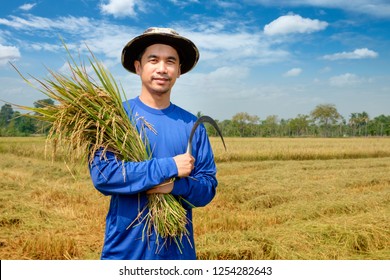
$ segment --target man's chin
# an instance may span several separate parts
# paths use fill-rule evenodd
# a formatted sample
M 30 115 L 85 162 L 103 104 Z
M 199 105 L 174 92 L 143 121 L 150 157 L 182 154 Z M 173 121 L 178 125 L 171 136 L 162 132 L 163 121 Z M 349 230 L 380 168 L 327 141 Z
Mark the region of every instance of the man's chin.
M 160 96 L 166 95 L 170 93 L 170 90 L 168 89 L 169 90 L 165 89 L 155 89 L 154 88 L 153 93 Z

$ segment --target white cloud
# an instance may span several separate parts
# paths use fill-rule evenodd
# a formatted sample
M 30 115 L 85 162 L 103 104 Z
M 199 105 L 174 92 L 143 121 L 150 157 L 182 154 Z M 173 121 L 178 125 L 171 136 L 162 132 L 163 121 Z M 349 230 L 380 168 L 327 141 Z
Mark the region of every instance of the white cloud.
M 331 60 L 350 59 L 357 59 L 372 58 L 376 58 L 378 55 L 379 54 L 374 51 L 370 50 L 366 48 L 362 48 L 360 49 L 356 49 L 352 52 L 344 52 L 327 55 L 323 56 L 324 59 Z
M 199 0 L 186 0 L 188 1 L 180 0 L 170 0 L 168 1 L 175 5 L 180 7 L 184 7 L 192 4 L 199 4 Z
M 20 58 L 21 56 L 18 48 L 13 46 L 5 46 L 1 44 L 0 45 L 0 66 L 3 66 L 7 64 L 8 62 L 16 60 Z
M 62 46 L 58 44 L 40 43 L 33 43 L 29 45 L 31 49 L 35 50 L 36 51 L 44 51 L 55 52 L 63 48 L 62 47 Z
M 332 69 L 332 68 L 328 66 L 325 67 L 319 70 L 321 71 L 318 72 L 323 73 L 327 73 L 333 70 Z
M 315 20 L 307 18 L 303 18 L 299 15 L 286 15 L 282 16 L 268 24 L 264 28 L 264 33 L 267 35 L 280 35 L 294 33 L 310 33 L 318 31 L 325 29 L 329 24 L 326 22 L 315 19 Z
M 329 80 L 331 86 L 341 87 L 348 86 L 352 86 L 360 84 L 363 80 L 356 75 L 354 74 L 348 73 L 346 73 L 341 75 L 332 77 Z
M 25 17 L 10 16 L 10 19 L 0 18 L 0 25 L 4 25 L 13 28 L 21 30 L 53 30 L 57 29 L 62 30 L 69 32 L 74 31 L 79 33 L 88 31 L 92 32 L 93 30 L 88 29 L 92 24 L 89 18 L 85 17 L 73 17 L 73 16 L 54 18 L 56 19 L 51 19 L 43 17 L 29 15 Z
M 298 76 L 302 73 L 302 69 L 300 68 L 293 68 L 291 69 L 282 75 L 285 77 L 294 77 Z
M 11 28 L 28 32 L 33 32 L 38 36 L 39 32 L 44 32 L 44 36 L 47 35 L 46 31 L 50 31 L 54 39 L 57 43 L 31 42 L 25 41 L 21 42 L 24 48 L 28 48 L 38 51 L 44 50 L 54 52 L 63 49 L 58 34 L 65 38 L 65 42 L 70 50 L 76 49 L 86 51 L 86 43 L 95 54 L 103 54 L 110 58 L 114 58 L 119 62 L 120 58 L 120 54 L 123 47 L 130 39 L 141 32 L 127 26 L 121 26 L 100 21 L 84 17 L 75 17 L 71 16 L 65 17 L 60 17 L 51 19 L 43 17 L 39 17 L 31 15 L 28 15 L 24 18 L 13 16 L 8 19 L 0 18 L 0 26 L 5 25 Z
M 55 41 L 48 43 L 36 41 L 24 41 L 20 43 L 22 47 L 30 50 L 55 52 L 63 49 L 57 34 L 61 34 L 70 50 L 86 51 L 85 43 L 95 55 L 103 59 L 110 59 L 117 64 L 120 63 L 120 55 L 123 47 L 130 39 L 144 31 L 143 29 L 135 28 L 124 25 L 116 25 L 109 22 L 101 21 L 90 18 L 73 16 L 49 18 L 29 15 L 23 17 L 13 16 L 6 18 L 0 18 L 0 26 L 4 25 L 9 28 L 28 33 L 33 33 L 40 38 L 40 32 L 45 36 L 50 33 Z M 207 29 L 194 29 L 193 25 L 186 27 L 181 25 L 173 26 L 179 33 L 192 39 L 201 51 L 201 61 L 208 67 L 218 68 L 228 66 L 234 63 L 250 67 L 288 60 L 291 54 L 286 50 L 276 45 L 273 37 L 266 36 L 261 32 L 251 33 L 246 30 L 224 31 L 222 23 L 217 21 L 212 26 L 211 30 Z
M 227 92 L 236 93 L 243 85 L 238 81 L 244 80 L 251 75 L 251 71 L 249 67 L 236 65 L 237 66 L 224 66 L 207 73 L 203 73 L 195 72 L 190 75 L 184 75 L 180 77 L 181 81 L 177 84 L 179 88 L 184 86 L 191 88 L 197 88 L 206 94 L 213 92 L 213 96 L 219 95 L 227 97 Z
M 239 1 L 230 1 L 216 0 L 215 3 L 217 5 L 222 8 L 226 8 L 227 9 L 232 8 L 236 8 L 240 6 L 240 5 Z
M 32 9 L 32 8 L 36 6 L 36 3 L 27 3 L 25 4 L 20 6 L 19 9 L 23 10 L 24 11 L 28 11 Z
M 289 53 L 286 51 L 273 46 L 271 42 L 262 36 L 262 34 L 250 33 L 244 31 L 230 32 L 209 32 L 205 31 L 197 32 L 180 32 L 180 33 L 191 38 L 201 51 L 201 60 L 214 63 L 217 68 L 227 64 L 231 64 L 231 62 L 238 62 L 241 64 L 252 65 L 265 64 L 285 60 L 289 57 Z
M 85 17 L 73 17 L 73 16 L 50 18 L 42 17 L 31 15 L 27 15 L 23 17 L 11 16 L 8 18 L 0 18 L 0 25 L 26 32 L 33 32 L 40 38 L 39 32 L 43 32 L 43 36 L 47 36 L 47 30 L 59 43 L 23 42 L 23 47 L 38 50 L 45 50 L 54 51 L 62 49 L 57 34 L 61 34 L 62 38 L 67 38 L 65 43 L 72 51 L 74 48 L 85 51 L 85 44 L 87 44 L 95 54 L 99 55 L 103 54 L 120 62 L 120 54 L 123 47 L 131 38 L 143 32 L 145 30 L 122 25 L 117 25 L 107 22 Z M 274 39 L 268 36 L 264 36 L 263 32 L 255 33 L 239 30 L 227 32 L 223 30 L 224 22 L 215 21 L 211 29 L 203 29 L 194 31 L 193 25 L 184 28 L 182 25 L 173 26 L 180 34 L 187 36 L 193 40 L 200 50 L 202 61 L 208 63 L 208 66 L 221 67 L 229 65 L 233 62 L 241 63 L 239 65 L 262 65 L 285 60 L 289 58 L 290 54 L 287 50 L 275 46 Z
M 142 5 L 142 1 L 138 0 L 108 0 L 108 4 L 106 0 L 104 2 L 107 4 L 101 4 L 100 7 L 101 12 L 104 14 L 112 15 L 119 18 L 122 17 L 135 17 L 137 14 L 136 10 L 136 6 L 139 6 L 138 7 Z
M 208 73 L 208 77 L 210 80 L 229 81 L 235 81 L 238 79 L 246 78 L 249 74 L 250 72 L 249 68 L 243 67 L 222 67 L 217 69 L 209 74 Z
M 390 4 L 388 0 L 356 0 L 352 1 L 338 0 L 277 0 L 279 1 L 271 0 L 252 0 L 257 3 L 269 6 L 286 7 L 309 6 L 323 8 L 339 9 L 360 14 L 365 14 L 377 17 L 390 17 Z

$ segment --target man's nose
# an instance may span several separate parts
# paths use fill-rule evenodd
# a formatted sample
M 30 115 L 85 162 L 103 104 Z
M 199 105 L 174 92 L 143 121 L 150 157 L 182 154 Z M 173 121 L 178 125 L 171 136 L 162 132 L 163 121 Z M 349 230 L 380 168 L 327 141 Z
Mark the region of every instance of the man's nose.
M 158 63 L 157 70 L 160 72 L 166 73 L 167 71 L 167 65 L 164 61 L 161 61 Z

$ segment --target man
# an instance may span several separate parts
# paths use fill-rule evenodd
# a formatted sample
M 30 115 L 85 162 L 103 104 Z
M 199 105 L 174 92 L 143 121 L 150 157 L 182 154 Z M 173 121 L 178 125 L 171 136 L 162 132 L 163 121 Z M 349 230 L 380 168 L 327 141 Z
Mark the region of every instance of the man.
M 186 153 L 187 144 L 190 132 L 197 118 L 190 113 L 170 102 L 172 88 L 180 75 L 188 72 L 196 65 L 199 55 L 198 49 L 190 40 L 167 28 L 150 28 L 127 44 L 122 51 L 122 64 L 128 70 L 139 75 L 142 83 L 140 96 L 124 102 L 124 107 L 129 116 L 136 124 L 139 131 L 145 133 L 149 144 L 152 159 L 142 162 L 126 162 L 122 164 L 111 152 L 103 159 L 98 152 L 90 166 L 91 178 L 96 188 L 104 194 L 111 196 L 110 206 L 106 221 L 106 228 L 102 259 L 196 259 L 192 219 L 192 207 L 206 206 L 215 196 L 217 183 L 216 176 L 216 168 L 212 151 L 204 126 L 200 126 L 196 132 L 192 142 L 193 149 L 192 154 Z M 173 240 L 158 240 L 153 229 L 150 236 L 145 236 L 144 225 L 145 221 L 138 215 L 147 204 L 147 193 L 169 193 L 188 202 L 183 204 L 187 211 L 187 228 L 190 235 L 182 238 L 180 248 Z M 124 170 L 128 175 L 125 182 L 123 175 Z

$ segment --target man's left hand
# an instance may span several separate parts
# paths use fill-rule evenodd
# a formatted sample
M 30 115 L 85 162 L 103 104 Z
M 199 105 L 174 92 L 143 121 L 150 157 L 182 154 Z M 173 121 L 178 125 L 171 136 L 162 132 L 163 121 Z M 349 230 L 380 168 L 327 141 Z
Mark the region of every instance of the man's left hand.
M 156 186 L 151 189 L 150 189 L 145 193 L 150 194 L 158 193 L 162 194 L 166 194 L 170 193 L 173 189 L 174 183 L 172 180 L 169 180 L 165 182 Z

